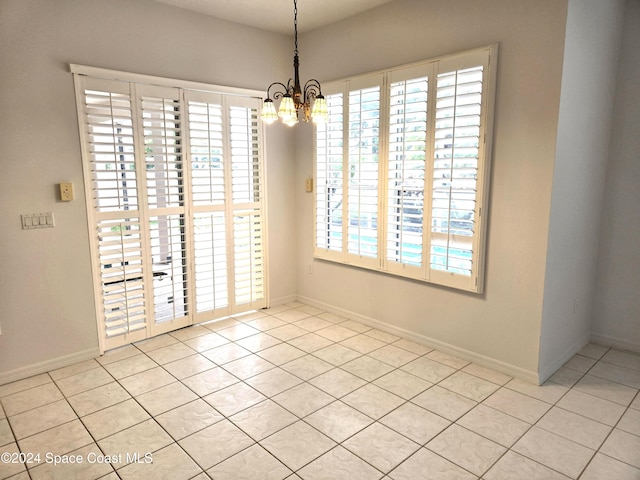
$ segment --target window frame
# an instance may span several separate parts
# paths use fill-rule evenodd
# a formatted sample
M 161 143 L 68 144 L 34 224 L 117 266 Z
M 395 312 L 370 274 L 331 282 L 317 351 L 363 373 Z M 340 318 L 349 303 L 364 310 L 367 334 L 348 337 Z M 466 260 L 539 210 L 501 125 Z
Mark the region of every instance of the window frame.
M 313 219 L 314 258 L 448 287 L 475 293 L 484 293 L 486 244 L 495 99 L 498 45 L 493 44 L 484 47 L 364 74 L 323 84 L 323 93 L 330 105 L 330 123 L 341 112 L 335 107 L 331 118 L 331 103 L 335 95 L 342 95 L 341 119 L 342 125 L 342 159 L 332 163 L 334 170 L 341 161 L 342 172 L 349 172 L 349 131 L 351 120 L 349 114 L 349 94 L 357 89 L 377 84 L 380 88 L 377 188 L 378 192 L 377 227 L 377 255 L 367 258 L 349 253 L 348 247 L 349 215 L 349 181 L 342 175 L 342 206 L 340 222 L 341 236 L 341 248 L 329 247 L 328 226 L 331 219 L 320 210 L 328 208 L 330 197 L 324 177 L 329 161 L 329 132 L 322 126 L 314 128 L 313 148 L 314 194 Z M 448 266 L 443 269 L 434 268 L 430 263 L 438 254 L 432 254 L 432 238 L 442 234 L 432 234 L 433 208 L 436 133 L 437 96 L 439 75 L 455 72 L 457 80 L 464 70 L 482 66 L 479 121 L 477 149 L 477 163 L 473 172 L 475 182 L 473 216 L 467 220 L 471 225 L 472 235 L 456 233 L 451 220 L 455 207 L 449 206 L 447 219 L 444 223 L 447 232 L 445 256 L 448 263 L 453 258 L 451 245 L 458 239 L 462 241 L 470 253 L 470 259 L 461 262 L 469 265 L 467 274 Z M 421 233 L 422 248 L 419 265 L 401 261 L 392 261 L 387 258 L 387 241 L 391 233 L 389 229 L 389 149 L 391 128 L 390 121 L 391 110 L 390 99 L 391 83 L 427 77 L 426 120 L 424 159 L 424 180 Z M 452 152 L 451 167 L 453 172 L 456 157 Z M 333 160 L 338 157 L 333 139 Z M 449 199 L 453 198 L 455 188 L 450 186 Z M 454 101 L 461 102 L 456 91 Z

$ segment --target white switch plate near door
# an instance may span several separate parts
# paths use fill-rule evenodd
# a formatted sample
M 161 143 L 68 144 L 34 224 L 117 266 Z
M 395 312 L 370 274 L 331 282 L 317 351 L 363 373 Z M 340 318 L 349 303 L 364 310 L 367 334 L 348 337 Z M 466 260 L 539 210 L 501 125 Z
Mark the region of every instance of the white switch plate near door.
M 49 228 L 55 227 L 55 222 L 53 212 L 46 212 L 48 213 L 24 214 L 21 215 L 22 223 L 22 230 L 28 229 Z

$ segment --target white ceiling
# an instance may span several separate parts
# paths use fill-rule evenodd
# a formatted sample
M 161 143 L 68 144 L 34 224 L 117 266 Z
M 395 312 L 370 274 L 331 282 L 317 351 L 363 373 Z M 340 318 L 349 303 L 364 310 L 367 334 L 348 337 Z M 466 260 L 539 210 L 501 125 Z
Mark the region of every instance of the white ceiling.
M 274 32 L 285 34 L 293 34 L 294 9 L 293 0 L 154 0 L 159 2 L 213 16 L 226 20 Z M 302 32 L 311 30 L 343 19 L 376 7 L 394 0 L 298 0 L 298 31 Z

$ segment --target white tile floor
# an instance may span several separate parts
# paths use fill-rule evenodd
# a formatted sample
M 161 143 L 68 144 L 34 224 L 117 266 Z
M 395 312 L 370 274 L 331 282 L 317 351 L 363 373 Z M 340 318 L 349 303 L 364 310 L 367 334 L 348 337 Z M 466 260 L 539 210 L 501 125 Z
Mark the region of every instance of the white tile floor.
M 382 479 L 390 480 L 535 479 L 628 480 L 640 478 L 640 355 L 588 344 L 541 388 L 344 318 L 297 303 L 200 326 L 191 327 L 113 351 L 101 357 L 0 387 L 0 450 L 3 460 L 29 460 L 31 464 L 0 462 L 0 479 L 206 479 Z M 75 463 L 52 464 L 54 459 Z

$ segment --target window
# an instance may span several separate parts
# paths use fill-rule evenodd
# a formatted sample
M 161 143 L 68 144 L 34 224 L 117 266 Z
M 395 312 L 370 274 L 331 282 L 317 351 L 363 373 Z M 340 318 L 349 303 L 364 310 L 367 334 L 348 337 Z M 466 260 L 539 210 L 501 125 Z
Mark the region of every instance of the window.
M 315 202 L 315 257 L 470 291 L 482 292 L 492 122 L 497 45 L 324 85 L 329 113 L 328 123 L 316 127 L 315 162 L 316 193 Z
M 266 280 L 262 164 L 262 135 L 258 115 L 260 100 L 251 96 L 208 91 L 172 85 L 170 81 L 105 71 L 92 75 L 96 69 L 73 66 L 76 84 L 95 283 L 96 304 L 102 351 L 191 324 L 266 306 Z M 125 77 L 117 80 L 105 78 Z

